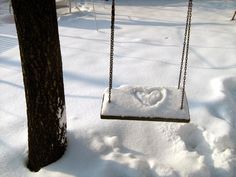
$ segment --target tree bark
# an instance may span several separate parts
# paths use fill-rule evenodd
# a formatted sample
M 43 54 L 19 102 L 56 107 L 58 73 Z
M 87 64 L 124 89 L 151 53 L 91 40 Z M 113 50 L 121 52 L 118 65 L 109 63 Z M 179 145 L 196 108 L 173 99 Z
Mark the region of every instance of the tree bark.
M 55 0 L 12 0 L 12 4 L 19 42 L 22 68 L 25 89 L 25 93 L 27 108 L 28 132 L 28 161 L 27 166 L 32 171 L 37 171 L 42 167 L 47 165 L 57 160 L 63 155 L 67 145 L 66 132 L 66 125 L 65 104 L 61 57 L 56 10 Z

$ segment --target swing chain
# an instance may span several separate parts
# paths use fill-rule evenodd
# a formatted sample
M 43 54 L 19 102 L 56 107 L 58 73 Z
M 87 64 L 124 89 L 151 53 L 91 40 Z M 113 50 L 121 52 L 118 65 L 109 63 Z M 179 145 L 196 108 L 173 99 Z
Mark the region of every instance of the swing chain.
M 190 7 L 189 9 L 190 5 L 190 1 L 189 0 L 187 15 L 185 28 L 184 39 L 182 53 L 181 62 L 179 75 L 178 88 L 179 90 L 180 88 L 182 76 L 182 73 L 184 60 L 186 45 L 187 33 L 188 29 L 189 15 Z
M 113 73 L 113 64 L 114 48 L 114 31 L 115 15 L 115 0 L 112 0 L 111 19 L 111 31 L 110 46 L 110 62 L 109 77 L 109 104 L 111 101 L 111 94 Z
M 182 78 L 183 66 L 184 65 L 183 85 L 182 91 L 181 104 L 180 109 L 183 109 L 184 100 L 185 90 L 186 83 L 187 71 L 188 62 L 189 44 L 190 38 L 191 22 L 192 12 L 193 0 L 189 0 L 187 16 L 185 32 L 183 47 L 181 62 L 180 72 L 179 77 L 178 89 L 180 89 L 181 79 Z M 185 65 L 184 62 L 184 58 L 185 60 Z M 187 41 L 187 45 L 186 43 Z
M 185 31 L 184 41 L 183 45 L 183 49 L 182 53 L 180 71 L 179 76 L 178 89 L 180 89 L 181 82 L 183 69 L 184 69 L 183 82 L 182 94 L 181 101 L 181 107 L 179 108 L 183 109 L 184 99 L 185 89 L 187 73 L 188 59 L 189 45 L 190 37 L 191 23 L 192 11 L 192 7 L 193 3 L 191 2 L 194 0 L 189 0 L 187 16 Z M 111 28 L 110 47 L 110 60 L 109 79 L 109 97 L 108 101 L 110 104 L 111 100 L 111 95 L 113 75 L 113 66 L 114 48 L 114 32 L 115 14 L 115 0 L 112 0 L 111 19 Z M 185 58 L 185 62 L 184 64 L 184 60 Z

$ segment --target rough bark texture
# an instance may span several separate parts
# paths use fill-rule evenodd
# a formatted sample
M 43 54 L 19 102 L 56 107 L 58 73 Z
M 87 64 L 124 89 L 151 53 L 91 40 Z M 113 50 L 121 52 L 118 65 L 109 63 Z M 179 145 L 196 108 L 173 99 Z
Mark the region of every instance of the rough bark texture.
M 56 12 L 55 0 L 12 0 L 12 4 L 18 36 L 24 82 L 27 107 L 28 129 L 28 168 L 33 171 L 37 171 L 42 167 L 47 165 L 57 160 L 63 155 L 66 148 L 67 141 L 66 138 L 66 125 L 64 89 L 62 71 L 62 65 L 58 31 L 57 17 Z

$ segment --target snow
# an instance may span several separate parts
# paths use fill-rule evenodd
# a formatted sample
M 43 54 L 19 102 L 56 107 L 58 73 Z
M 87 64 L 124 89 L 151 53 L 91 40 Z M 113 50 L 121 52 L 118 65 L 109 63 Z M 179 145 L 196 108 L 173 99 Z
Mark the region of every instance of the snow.
M 168 121 L 168 119 L 174 119 L 178 120 L 183 119 L 189 121 L 189 115 L 188 104 L 185 96 L 184 99 L 184 106 L 181 110 L 181 105 L 182 89 L 178 89 L 177 87 L 160 87 L 126 86 L 122 86 L 119 88 L 113 88 L 111 91 L 111 101 L 109 104 L 109 91 L 107 88 L 104 94 L 101 113 L 102 116 L 113 116 L 124 117 L 132 117 L 138 120 L 142 118 L 152 119 L 155 118 L 161 118 Z
M 65 105 L 62 105 L 63 101 L 59 98 L 58 99 L 58 107 L 57 116 L 59 120 L 59 130 L 58 130 L 60 137 L 59 135 L 59 139 L 63 145 L 66 140 L 66 134 L 65 136 L 66 132 L 65 134 L 66 128 L 66 121 L 67 123 L 66 114 L 66 110 Z
M 59 120 L 59 127 L 64 127 L 67 121 L 66 118 L 66 110 L 65 105 L 62 105 L 63 101 L 58 98 L 58 105 L 57 116 Z
M 183 124 L 152 122 L 105 120 L 100 120 L 100 114 L 103 92 L 108 84 L 110 9 L 110 2 L 95 1 L 95 6 L 97 13 L 97 24 L 99 29 L 97 33 L 93 12 L 89 10 L 78 11 L 71 14 L 63 13 L 58 20 L 63 64 L 68 134 L 68 147 L 66 152 L 60 160 L 42 169 L 37 173 L 30 172 L 24 165 L 27 158 L 27 127 L 26 108 L 23 82 L 16 31 L 12 16 L 8 14 L 8 1 L 0 0 L 0 123 L 0 177 L 7 177 L 117 177 L 236 177 L 236 119 L 235 115 L 236 99 L 236 65 L 235 58 L 236 40 L 235 21 L 230 21 L 236 6 L 236 0 L 204 0 L 194 1 L 190 51 L 186 90 L 191 118 L 191 123 Z M 187 2 L 178 0 L 118 0 L 117 5 L 117 12 L 115 38 L 114 77 L 114 88 L 124 85 L 133 85 L 157 87 L 177 85 L 180 60 L 181 55 Z M 92 3 L 86 3 L 84 9 L 92 9 Z M 143 94 L 138 94 L 140 98 Z

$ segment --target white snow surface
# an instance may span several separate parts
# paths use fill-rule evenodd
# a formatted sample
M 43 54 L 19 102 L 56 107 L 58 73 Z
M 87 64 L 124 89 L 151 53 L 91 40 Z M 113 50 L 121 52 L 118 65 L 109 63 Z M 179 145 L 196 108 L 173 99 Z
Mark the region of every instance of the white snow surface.
M 118 88 L 113 88 L 111 91 L 111 102 L 109 102 L 109 90 L 106 88 L 103 99 L 101 114 L 105 116 L 132 117 L 136 117 L 137 119 L 142 118 L 154 119 L 152 118 L 162 118 L 167 120 L 170 119 L 182 119 L 189 120 L 189 114 L 188 105 L 185 95 L 184 99 L 183 109 L 181 109 L 182 93 L 182 89 L 178 89 L 177 87 L 152 87 L 144 86 L 146 87 L 140 86 L 122 86 Z
M 90 3 L 84 4 L 88 10 L 75 11 L 71 14 L 61 15 L 58 21 L 62 55 L 67 114 L 68 136 L 68 147 L 63 157 L 59 160 L 35 173 L 30 172 L 24 165 L 27 158 L 27 125 L 26 108 L 18 42 L 13 17 L 8 14 L 8 4 L 6 0 L 0 0 L 0 135 L 0 177 L 7 177 L 168 177 L 236 177 L 236 59 L 236 25 L 235 21 L 230 21 L 236 6 L 236 0 L 201 0 L 194 2 L 189 57 L 189 64 L 186 90 L 191 118 L 191 123 L 185 124 L 133 121 L 101 120 L 100 113 L 103 91 L 108 87 L 108 79 L 110 28 L 110 1 L 107 2 L 96 0 L 95 5 L 99 31 L 97 31 Z M 118 0 L 117 5 L 115 40 L 114 73 L 114 86 L 127 85 L 153 86 L 157 87 L 177 85 L 186 16 L 186 1 L 178 0 Z

